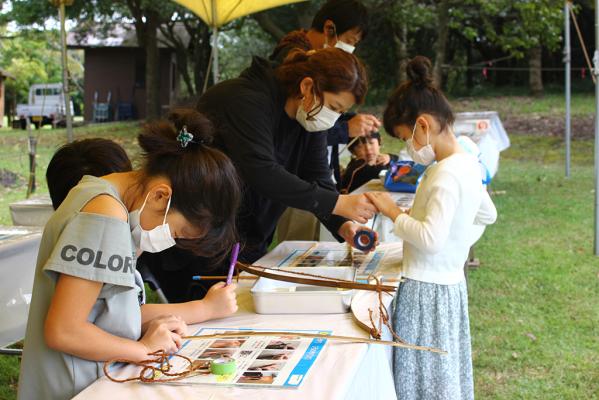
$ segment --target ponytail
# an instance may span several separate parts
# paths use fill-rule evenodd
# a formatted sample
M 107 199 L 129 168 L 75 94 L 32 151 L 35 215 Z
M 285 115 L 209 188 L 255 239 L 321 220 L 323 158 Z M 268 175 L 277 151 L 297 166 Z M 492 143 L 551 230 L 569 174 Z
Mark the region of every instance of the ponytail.
M 150 123 L 144 126 L 142 133 L 138 137 L 139 144 L 143 151 L 142 173 L 145 179 L 160 176 L 169 178 L 173 192 L 171 202 L 172 207 L 178 211 L 195 227 L 206 233 L 199 239 L 182 239 L 176 240 L 179 246 L 192 251 L 197 255 L 209 257 L 225 253 L 237 239 L 236 234 L 235 219 L 241 196 L 240 182 L 234 166 L 229 158 L 222 152 L 210 146 L 214 138 L 213 124 L 202 114 L 192 109 L 178 109 L 171 112 L 166 119 Z M 189 141 L 183 140 L 181 134 L 184 130 L 192 136 Z
M 383 117 L 385 129 L 389 135 L 394 136 L 394 128 L 399 125 L 413 126 L 418 118 L 422 113 L 432 114 L 438 121 L 442 130 L 449 125 L 453 124 L 455 118 L 448 101 L 440 89 L 435 86 L 432 74 L 432 65 L 430 60 L 423 56 L 417 56 L 409 61 L 406 67 L 406 72 L 409 79 L 398 87 L 389 99 Z

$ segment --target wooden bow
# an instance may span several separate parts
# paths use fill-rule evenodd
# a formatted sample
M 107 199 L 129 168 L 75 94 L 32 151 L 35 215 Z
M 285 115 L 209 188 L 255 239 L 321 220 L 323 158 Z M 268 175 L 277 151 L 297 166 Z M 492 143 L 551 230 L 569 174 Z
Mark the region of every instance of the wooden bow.
M 255 265 L 250 265 L 239 262 L 235 265 L 239 271 L 243 271 L 253 275 L 275 280 L 324 287 L 376 291 L 391 292 L 395 292 L 398 287 L 390 285 L 374 284 L 360 283 L 352 281 L 329 277 L 289 270 L 269 268 Z

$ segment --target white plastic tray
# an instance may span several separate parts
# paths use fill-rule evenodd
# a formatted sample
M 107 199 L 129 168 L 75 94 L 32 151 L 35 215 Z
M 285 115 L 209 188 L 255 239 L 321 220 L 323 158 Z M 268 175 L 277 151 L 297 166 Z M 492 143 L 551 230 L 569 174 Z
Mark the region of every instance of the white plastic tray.
M 310 285 L 279 281 L 265 278 L 259 278 L 252 288 L 251 293 L 254 301 L 255 311 L 260 314 L 320 314 L 347 313 L 349 309 L 354 290 L 341 290 L 334 288 L 318 287 Z M 309 273 L 324 276 L 354 281 L 356 270 L 352 267 L 314 267 L 309 269 Z M 307 268 L 297 269 L 290 268 L 285 270 L 297 270 L 301 272 L 308 272 Z
M 44 226 L 48 220 L 53 215 L 54 210 L 49 196 L 45 195 L 45 196 L 34 197 L 29 199 L 23 200 L 9 204 L 13 225 L 28 226 Z
M 35 271 L 37 255 L 42 233 L 41 229 L 36 227 L 12 227 L 0 226 L 0 348 L 22 339 L 25 335 L 26 327 Z

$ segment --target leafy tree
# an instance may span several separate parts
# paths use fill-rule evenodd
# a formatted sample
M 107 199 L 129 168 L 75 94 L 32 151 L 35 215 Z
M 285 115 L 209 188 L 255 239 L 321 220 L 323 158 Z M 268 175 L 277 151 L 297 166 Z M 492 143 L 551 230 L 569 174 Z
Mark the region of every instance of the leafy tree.
M 0 34 L 4 37 L 0 42 L 0 67 L 16 78 L 6 80 L 6 99 L 7 115 L 12 116 L 15 112 L 14 108 L 17 103 L 27 103 L 29 87 L 33 84 L 61 82 L 62 77 L 61 72 L 59 40 L 59 32 L 55 30 L 42 31 L 28 30 L 22 30 L 10 33 L 5 28 L 0 30 Z M 83 79 L 83 69 L 81 61 L 81 52 L 70 52 L 68 60 L 71 81 L 75 86 L 80 85 Z
M 368 35 L 358 48 L 356 53 L 368 64 L 371 86 L 368 102 L 382 102 L 396 84 L 405 78 L 404 62 L 418 53 L 433 59 L 435 79 L 450 90 L 463 87 L 472 88 L 476 83 L 486 80 L 488 75 L 473 74 L 484 60 L 503 59 L 502 66 L 515 67 L 530 67 L 529 84 L 535 93 L 542 92 L 541 57 L 554 63 L 561 64 L 560 48 L 562 25 L 563 0 L 361 0 L 368 7 L 371 18 Z M 171 1 L 157 0 L 78 0 L 66 10 L 68 17 L 77 21 L 79 26 L 83 27 L 82 21 L 109 26 L 116 20 L 134 21 L 139 42 L 146 50 L 146 81 L 156 86 L 147 88 L 148 110 L 157 110 L 157 90 L 156 61 L 158 40 L 175 50 L 180 75 L 183 81 L 185 94 L 191 97 L 201 93 L 211 49 L 211 31 L 198 17 Z M 314 0 L 268 10 L 233 22 L 221 30 L 220 51 L 223 78 L 233 77 L 250 62 L 251 54 L 265 55 L 284 34 L 301 27 L 308 28 L 315 13 L 325 0 Z M 0 21 L 13 20 L 22 25 L 37 28 L 47 19 L 56 15 L 56 9 L 46 0 L 10 0 L 10 15 L 0 15 Z M 495 84 L 522 82 L 525 77 L 523 73 L 493 71 L 488 76 Z M 583 30 L 592 28 L 592 0 L 580 0 L 579 4 L 587 21 L 580 20 Z
M 145 49 L 146 57 L 146 111 L 148 119 L 158 118 L 160 111 L 159 99 L 158 50 L 157 31 L 159 26 L 166 21 L 170 21 L 175 13 L 182 9 L 174 3 L 169 1 L 155 0 L 92 0 L 90 1 L 75 1 L 72 6 L 67 7 L 67 18 L 107 25 L 119 20 L 132 18 L 134 24 L 139 45 Z M 44 21 L 56 15 L 56 9 L 46 0 L 11 0 L 12 10 L 2 18 L 12 20 L 21 25 L 37 27 L 43 25 Z
M 266 58 L 270 55 L 277 42 L 272 37 L 260 28 L 258 22 L 249 16 L 240 20 L 221 36 L 221 43 L 222 49 L 219 57 L 222 65 L 228 67 L 222 71 L 222 79 L 228 79 L 237 77 L 241 71 L 249 66 L 253 56 L 260 56 Z
M 434 32 L 428 28 L 434 19 L 434 12 L 428 4 L 415 0 L 392 1 L 388 0 L 368 0 L 364 3 L 369 7 L 370 18 L 368 35 L 358 48 L 357 55 L 363 58 L 369 67 L 371 86 L 369 97 L 369 101 L 381 102 L 387 98 L 391 90 L 400 82 L 406 79 L 405 72 L 405 65 L 408 59 L 417 54 L 426 55 L 434 59 L 434 55 L 431 50 L 434 42 Z
M 185 86 L 187 96 L 192 97 L 202 92 L 204 81 L 206 75 L 211 48 L 210 38 L 211 34 L 209 27 L 196 16 L 191 13 L 186 11 L 182 11 L 177 13 L 167 22 L 158 27 L 163 37 L 162 42 L 169 47 L 174 49 L 177 61 L 177 67 Z M 182 28 L 187 33 L 187 39 L 181 35 Z
M 468 38 L 482 52 L 500 50 L 503 54 L 518 60 L 528 57 L 529 63 L 529 81 L 531 92 L 535 94 L 541 94 L 543 90 L 542 75 L 542 48 L 555 52 L 559 49 L 563 27 L 563 0 L 524 0 L 520 1 L 504 0 L 468 0 L 471 11 L 464 15 L 462 21 L 466 27 L 465 31 Z
M 47 0 L 8 0 L 10 11 L 0 16 L 0 23 L 5 22 L 13 21 L 22 26 L 27 26 L 37 28 L 43 27 L 44 22 L 50 18 L 58 19 L 58 10 Z M 72 5 L 65 8 L 67 19 L 91 19 L 100 16 L 111 16 L 123 11 L 121 7 L 113 1 L 103 0 L 90 0 L 86 1 L 74 1 Z
M 297 3 L 282 7 L 278 7 L 254 14 L 251 16 L 265 32 L 269 34 L 276 43 L 289 32 L 302 28 L 307 29 L 311 26 L 312 20 L 317 11 L 326 2 L 323 0 L 313 0 L 313 1 Z

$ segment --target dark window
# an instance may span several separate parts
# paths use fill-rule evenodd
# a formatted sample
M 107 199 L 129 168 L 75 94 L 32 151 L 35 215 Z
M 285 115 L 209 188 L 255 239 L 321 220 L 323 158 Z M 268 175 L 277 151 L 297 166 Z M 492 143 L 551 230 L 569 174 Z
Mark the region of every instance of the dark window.
M 60 94 L 60 89 L 58 88 L 39 88 L 35 90 L 35 95 L 40 96 L 55 96 Z

